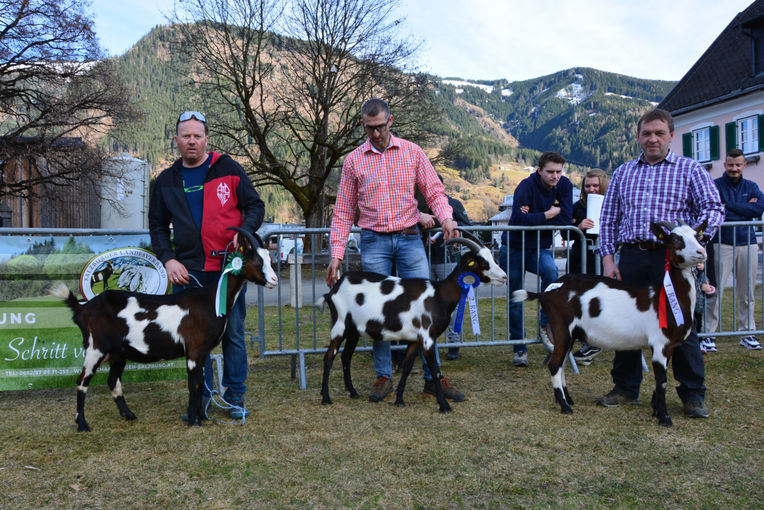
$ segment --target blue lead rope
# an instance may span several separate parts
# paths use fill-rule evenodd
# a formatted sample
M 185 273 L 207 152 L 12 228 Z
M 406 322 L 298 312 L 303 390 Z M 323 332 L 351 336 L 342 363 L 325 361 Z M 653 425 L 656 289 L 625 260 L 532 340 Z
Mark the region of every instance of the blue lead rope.
M 469 272 L 465 272 L 459 276 L 457 281 L 462 290 L 457 309 L 457 315 L 455 320 L 454 331 L 456 334 L 461 332 L 465 305 L 467 297 L 471 288 L 477 288 L 480 283 L 479 277 L 475 273 Z

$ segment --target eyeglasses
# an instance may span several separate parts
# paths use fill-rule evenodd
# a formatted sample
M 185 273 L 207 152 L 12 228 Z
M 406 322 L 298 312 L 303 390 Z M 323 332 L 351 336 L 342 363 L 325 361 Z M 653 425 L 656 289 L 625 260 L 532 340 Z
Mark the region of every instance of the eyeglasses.
M 389 124 L 389 119 L 382 124 L 372 126 L 370 125 L 364 125 L 364 128 L 367 132 L 372 133 L 376 131 L 380 132 L 378 133 L 383 133 L 387 128 Z
M 186 111 L 179 115 L 178 122 L 179 123 L 194 119 L 206 124 L 206 117 L 201 113 L 197 111 Z

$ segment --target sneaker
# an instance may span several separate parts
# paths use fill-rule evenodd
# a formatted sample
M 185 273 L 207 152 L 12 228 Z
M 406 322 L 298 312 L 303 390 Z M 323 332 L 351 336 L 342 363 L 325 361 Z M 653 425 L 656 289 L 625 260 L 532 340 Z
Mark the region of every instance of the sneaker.
M 451 361 L 459 359 L 459 348 L 449 348 L 446 357 L 447 360 Z
M 612 391 L 597 400 L 597 404 L 608 408 L 617 407 L 621 405 L 637 405 L 640 403 L 638 399 L 632 399 L 632 398 L 612 390 Z
M 528 367 L 528 353 L 529 352 L 525 351 L 514 352 L 513 365 L 517 367 Z
M 690 418 L 709 418 L 709 409 L 705 406 L 704 401 L 698 398 L 694 398 L 684 403 L 684 411 L 686 416 Z
M 577 364 L 588 366 L 597 355 L 602 352 L 602 348 L 595 347 L 588 344 L 584 344 L 573 356 Z
M 700 348 L 702 353 L 711 352 L 717 352 L 717 348 L 714 337 L 709 337 L 707 338 L 701 339 L 700 344 Z
M 757 350 L 762 349 L 761 345 L 757 338 L 753 336 L 748 336 L 741 338 L 740 343 L 741 346 L 752 350 Z
M 390 394 L 393 390 L 392 380 L 389 377 L 382 376 L 377 378 L 372 387 L 372 391 L 369 395 L 369 400 L 372 402 L 379 402 L 384 400 L 386 396 Z
M 228 403 L 234 406 L 229 412 L 230 417 L 234 419 L 240 419 L 245 418 L 249 416 L 250 412 L 245 406 L 244 399 L 243 395 L 236 393 L 232 393 L 225 397 Z
M 457 402 L 461 402 L 466 399 L 465 394 L 459 391 L 451 385 L 449 377 L 443 377 L 441 380 L 441 385 L 445 398 Z M 425 394 L 436 395 L 435 385 L 434 381 L 425 380 L 424 389 L 423 391 Z

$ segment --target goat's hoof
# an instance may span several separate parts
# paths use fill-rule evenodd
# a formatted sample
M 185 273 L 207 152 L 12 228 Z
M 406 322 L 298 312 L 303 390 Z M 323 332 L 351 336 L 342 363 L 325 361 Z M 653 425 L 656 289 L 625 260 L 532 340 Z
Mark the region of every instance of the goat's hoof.
M 446 414 L 452 411 L 452 409 L 447 403 L 445 406 L 441 406 L 440 408 L 440 412 L 443 414 Z
M 188 424 L 189 427 L 196 426 L 202 426 L 201 418 L 198 416 L 194 416 L 196 417 L 189 417 Z
M 569 415 L 573 414 L 573 410 L 569 407 L 565 408 L 561 408 L 561 414 Z
M 673 426 L 673 423 L 670 417 L 671 416 L 666 415 L 660 418 L 659 419 L 659 425 L 666 427 L 670 427 Z
M 133 413 L 132 412 L 128 412 L 122 415 L 127 421 L 132 421 L 137 420 L 137 416 Z
M 396 402 L 394 404 L 395 406 L 400 407 L 405 407 L 405 404 L 403 400 L 396 400 Z
M 321 403 L 323 404 L 321 405 L 331 405 L 333 402 L 328 398 L 324 398 Z
M 78 426 L 78 432 L 89 432 L 92 430 L 91 429 L 87 423 L 80 423 Z
M 350 398 L 353 399 L 358 399 L 359 397 L 359 395 L 357 391 L 353 390 L 352 389 L 349 393 Z

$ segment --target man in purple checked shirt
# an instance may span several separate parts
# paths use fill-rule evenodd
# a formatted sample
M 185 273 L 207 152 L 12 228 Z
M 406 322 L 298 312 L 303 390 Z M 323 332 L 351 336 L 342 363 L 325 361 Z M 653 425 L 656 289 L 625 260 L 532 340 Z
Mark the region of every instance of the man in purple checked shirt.
M 637 159 L 627 162 L 616 169 L 606 193 L 601 215 L 600 245 L 599 252 L 602 258 L 604 276 L 618 279 L 633 285 L 662 285 L 666 249 L 650 231 L 650 222 L 668 221 L 673 223 L 683 222 L 694 227 L 706 220 L 708 223 L 706 233 L 709 239 L 724 220 L 724 209 L 717 189 L 706 170 L 696 161 L 673 153 L 669 148 L 674 132 L 673 120 L 669 112 L 658 108 L 645 113 L 640 119 L 637 126 L 638 142 L 643 152 Z M 673 376 L 679 383 L 677 391 L 683 403 L 686 416 L 693 418 L 706 418 L 710 415 L 705 403 L 705 368 L 696 331 L 692 330 L 686 341 L 672 353 Z M 624 404 L 637 404 L 642 376 L 640 351 L 617 351 L 615 356 L 611 373 L 614 384 L 613 390 L 598 400 L 598 404 L 608 407 L 614 407 Z M 618 248 L 620 259 L 616 266 L 614 255 Z

